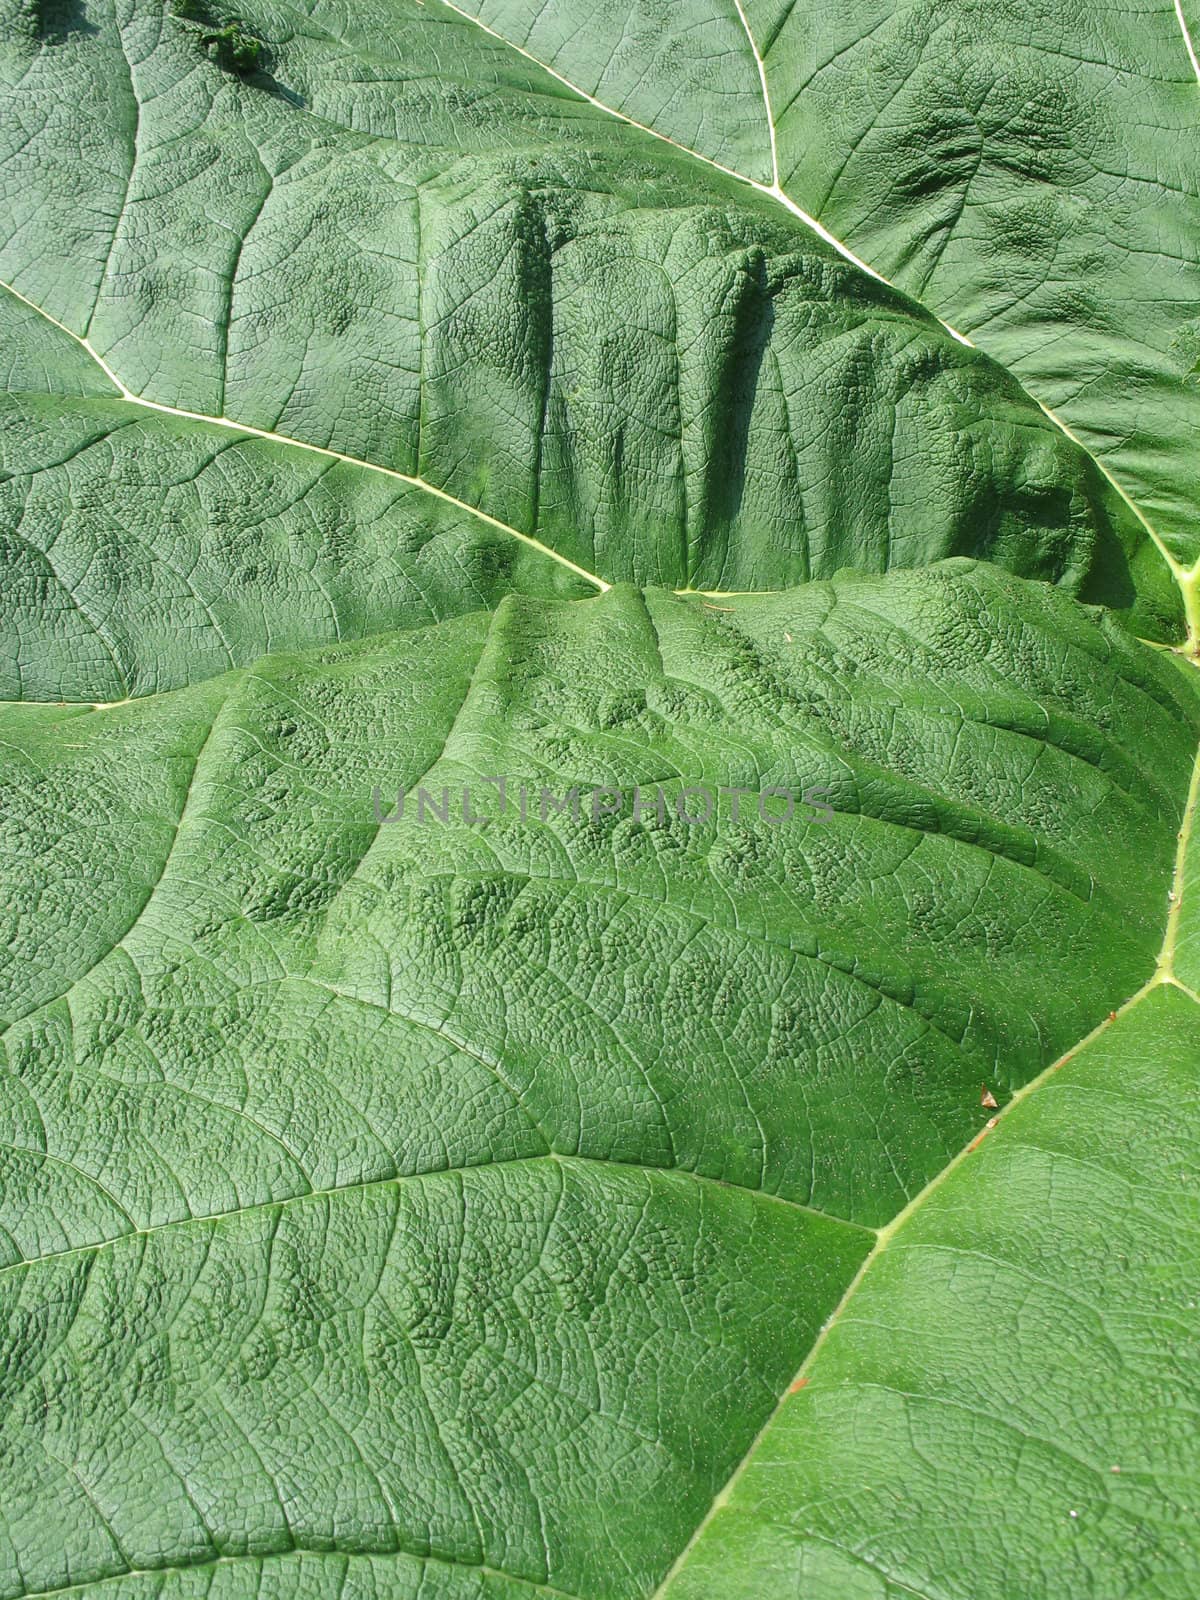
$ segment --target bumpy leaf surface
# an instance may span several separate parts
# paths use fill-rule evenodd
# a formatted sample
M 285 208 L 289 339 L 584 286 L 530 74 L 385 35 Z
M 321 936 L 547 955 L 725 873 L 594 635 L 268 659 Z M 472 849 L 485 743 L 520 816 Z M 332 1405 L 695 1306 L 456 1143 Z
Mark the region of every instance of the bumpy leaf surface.
M 1195 1589 L 1194 1420 L 1181 1400 L 1193 1387 L 1198 1354 L 1195 1275 L 1200 1124 L 1196 1116 L 1197 1003 L 1173 985 L 1158 984 L 1004 1117 L 1001 1124 L 887 1240 L 791 1396 L 665 1592 L 672 1600 L 812 1594 L 874 1600 L 920 1594 L 1170 1596 L 1186 1600 Z
M 1040 402 L 1055 409 L 1113 471 L 1182 561 L 1200 558 L 1195 509 L 1200 487 L 1194 442 L 1200 427 L 1200 183 L 1196 130 L 1200 67 L 1183 0 L 1144 0 L 1083 8 L 1053 0 L 803 0 L 739 0 L 699 6 L 662 0 L 617 0 L 591 9 L 584 25 L 572 0 L 463 0 L 462 8 L 609 107 L 817 218 L 843 245 L 922 300 L 1015 373 Z
M 1200 705 L 1192 415 L 1195 119 L 1182 14 L 1150 3 L 1084 20 L 1032 0 L 955 11 L 652 0 L 526 3 L 0 0 L 0 1030 L 0 1600 L 627 1600 L 1191 1598 L 1196 1562 L 1196 1070 L 1200 1063 Z
M 8 556 L 12 579 L 39 597 L 22 623 L 18 667 L 36 656 L 66 698 L 91 697 L 58 656 L 41 590 L 54 586 L 53 610 L 82 609 L 71 660 L 106 649 L 137 693 L 187 682 L 186 666 L 137 609 L 179 608 L 204 657 L 238 665 L 322 622 L 325 636 L 491 604 L 498 581 L 544 590 L 550 575 L 514 550 L 505 561 L 474 507 L 594 578 L 704 589 L 776 589 L 853 564 L 873 571 L 971 553 L 1134 614 L 1138 631 L 1161 639 L 1177 631 L 1179 603 L 1146 530 L 1097 468 L 1001 367 L 957 341 L 925 310 L 854 266 L 772 199 L 577 97 L 547 71 L 447 7 L 399 0 L 333 7 L 241 9 L 237 29 L 264 42 L 255 69 L 234 69 L 200 0 L 166 11 L 159 0 L 91 0 L 77 11 L 21 7 L 7 35 L 0 100 L 0 279 L 87 346 L 109 375 L 30 324 L 22 301 L 0 306 L 20 349 L 4 427 L 6 495 L 21 536 Z M 133 589 L 111 624 L 111 589 Z
M 1050 590 L 955 562 L 922 574 L 845 578 L 714 610 L 697 599 L 620 588 L 589 602 L 504 601 L 495 614 L 288 657 L 111 709 L 16 706 L 6 715 L 4 785 L 14 918 L 5 973 L 8 1148 L 5 1167 L 6 1539 L 23 1594 L 147 1568 L 198 1568 L 239 1555 L 396 1553 L 494 1569 L 571 1594 L 645 1594 L 698 1523 L 884 1226 L 981 1127 L 980 1081 L 1007 1098 L 1153 973 L 1200 716 L 1200 701 L 1176 664 Z M 706 823 L 692 791 L 763 787 L 822 786 L 835 817 L 734 823 L 725 794 Z M 552 808 L 574 785 L 643 794 L 644 816 Z M 519 773 L 539 805 L 512 796 L 478 799 L 481 773 Z M 450 804 L 444 825 L 412 806 L 421 789 Z M 407 792 L 400 814 L 372 805 L 372 786 Z M 233 1592 L 260 1593 L 266 1569 L 248 1563 Z M 338 1594 L 345 1564 L 333 1562 L 312 1579 Z M 490 824 L 461 820 L 470 785 Z

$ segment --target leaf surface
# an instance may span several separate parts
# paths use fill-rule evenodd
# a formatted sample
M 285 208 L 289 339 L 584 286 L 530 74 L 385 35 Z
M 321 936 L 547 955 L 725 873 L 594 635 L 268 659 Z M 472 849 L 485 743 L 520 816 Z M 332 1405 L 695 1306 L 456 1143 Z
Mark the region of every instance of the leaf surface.
M 685 7 L 666 0 L 621 0 L 592 10 L 584 27 L 571 0 L 466 0 L 461 9 L 611 108 L 802 211 L 850 252 L 915 296 L 1021 378 L 1031 395 L 1058 414 L 1124 487 L 1182 565 L 1200 562 L 1195 513 L 1200 494 L 1193 442 L 1200 427 L 1200 179 L 1200 64 L 1182 0 L 1137 0 L 1134 5 L 1075 8 L 1050 0 L 975 0 L 949 8 L 932 0 L 876 0 L 807 4 L 763 0 Z
M 1180 601 L 1148 533 L 1097 468 L 1001 367 L 955 340 L 927 311 L 855 267 L 771 199 L 580 99 L 544 69 L 445 6 L 382 0 L 358 8 L 241 10 L 236 26 L 264 42 L 257 69 L 234 69 L 205 30 L 205 5 L 92 0 L 73 23 L 23 11 L 3 43 L 0 277 L 21 299 L 0 295 L 18 357 L 6 403 L 2 487 L 21 534 L 5 553 L 13 587 L 59 587 L 75 640 L 47 639 L 47 606 L 21 607 L 17 673 L 38 657 L 37 693 L 110 700 L 115 677 L 140 694 L 191 680 L 147 614 L 177 610 L 202 636 L 190 676 L 298 644 L 492 605 L 503 585 L 544 592 L 557 581 L 533 550 L 560 558 L 560 584 L 627 582 L 706 590 L 777 589 L 852 565 L 875 571 L 974 554 L 1128 613 L 1143 636 L 1178 636 Z M 522 548 L 505 561 L 497 521 Z M 79 663 L 104 658 L 90 691 Z
M 0 1600 L 710 1600 L 1190 1596 L 1196 1553 L 1194 1078 L 1199 1059 L 1200 568 L 1193 530 L 1194 90 L 1179 59 L 1182 14 L 1150 1 L 1086 17 L 1032 0 L 955 9 L 606 0 L 601 4 L 337 0 L 0 0 Z
M 1193 1426 L 1182 1397 L 1192 1390 L 1197 1354 L 1194 1255 L 1199 1224 L 1195 1076 L 1200 1057 L 1195 1000 L 1171 984 L 1157 984 L 1036 1088 L 884 1243 L 803 1375 L 803 1387 L 786 1399 L 735 1483 L 662 1594 L 670 1597 L 836 1595 L 861 1600 L 932 1594 L 1064 1594 L 1189 1596 L 1194 1580 Z
M 983 1125 L 979 1082 L 1007 1099 L 1154 972 L 1200 720 L 1200 700 L 1172 657 L 1130 641 L 1109 617 L 986 566 L 958 561 L 923 573 L 853 576 L 731 606 L 621 587 L 586 603 L 507 599 L 495 613 L 288 657 L 109 710 L 14 706 L 3 717 L 13 933 L 5 975 L 7 1151 L 2 1205 L 7 1549 L 14 1595 L 158 1567 L 199 1570 L 248 1555 L 228 1593 L 291 1581 L 258 1557 L 401 1555 L 381 1593 L 404 1593 L 413 1565 L 481 1567 L 568 1594 L 647 1594 L 700 1521 L 885 1226 Z M 820 785 L 835 815 L 732 818 L 728 791 Z M 499 794 L 480 774 L 519 772 L 537 803 Z M 312 1562 L 314 1593 L 338 1594 L 344 1564 Z M 143 864 L 98 895 L 112 857 Z M 406 805 L 380 824 L 373 785 Z M 580 813 L 551 805 L 580 785 Z

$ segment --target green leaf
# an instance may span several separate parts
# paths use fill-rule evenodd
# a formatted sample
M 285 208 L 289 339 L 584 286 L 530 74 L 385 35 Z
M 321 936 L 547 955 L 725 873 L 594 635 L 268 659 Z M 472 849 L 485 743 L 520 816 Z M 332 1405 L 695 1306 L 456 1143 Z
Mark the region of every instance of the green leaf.
M 662 1593 L 671 1600 L 814 1595 L 870 1600 L 915 1594 L 1192 1595 L 1194 1584 L 1194 1422 L 1184 1397 L 1194 1393 L 1197 1349 L 1195 1242 L 1199 1230 L 1196 1002 L 1171 984 L 1154 984 L 1072 1059 L 1057 1067 L 878 1244 L 863 1277 L 804 1370 L 804 1386 L 785 1400 L 721 1504 Z
M 1197 562 L 1196 506 L 1200 491 L 1193 442 L 1200 424 L 1200 390 L 1187 376 L 1200 348 L 1200 136 L 1200 69 L 1179 0 L 1146 0 L 1104 11 L 1077 9 L 1049 0 L 1002 4 L 979 0 L 953 8 L 856 0 L 851 5 L 795 6 L 771 49 L 773 93 L 792 110 L 779 122 L 780 170 L 785 189 L 881 271 L 915 294 L 1018 375 L 1032 394 L 1057 411 L 1122 482 L 1181 561 Z M 775 0 L 748 0 L 752 26 L 774 30 Z
M 173 687 L 261 653 L 493 605 L 500 589 L 550 590 L 549 549 L 567 585 L 624 581 L 698 590 L 774 590 L 852 565 L 875 571 L 974 554 L 1125 612 L 1144 637 L 1178 637 L 1180 598 L 1147 531 L 1096 465 L 1001 367 L 956 340 L 930 313 L 853 265 L 776 201 L 573 95 L 550 73 L 437 1 L 379 0 L 346 16 L 268 8 L 172 15 L 156 0 L 90 0 L 83 14 L 23 10 L 3 41 L 0 260 L 0 313 L 20 354 L 5 403 L 0 490 L 20 533 L 3 550 L 6 584 L 36 597 L 16 607 L 17 657 L 0 692 L 101 700 Z M 263 65 L 233 68 L 223 27 L 263 42 Z M 196 644 L 191 667 L 154 619 L 176 612 Z
M 265 652 L 414 625 L 495 605 L 507 593 L 593 595 L 596 583 L 526 536 L 399 475 L 270 437 L 159 412 L 128 402 L 81 347 L 11 295 L 0 297 L 0 325 L 6 314 L 11 388 L 0 401 L 6 424 L 0 497 L 6 532 L 0 551 L 6 600 L 0 692 L 17 700 L 115 701 L 175 688 L 250 662 Z
M 1033 0 L 945 8 L 545 0 L 355 0 L 0 0 L 0 1600 L 614 1600 L 1190 1597 L 1196 1563 L 1195 1067 L 1199 1064 L 1200 549 L 1195 540 L 1195 117 L 1184 12 L 1160 2 L 1088 18 Z
M 1130 641 L 1108 616 L 986 566 L 957 561 L 922 573 L 856 576 L 727 605 L 622 587 L 589 602 L 505 601 L 495 613 L 292 656 L 104 711 L 16 705 L 3 714 L 3 796 L 10 839 L 5 1100 L 3 1446 L 10 1593 L 31 1595 L 153 1568 L 171 1571 L 167 1594 L 220 1561 L 227 1595 L 269 1593 L 311 1551 L 303 1582 L 332 1597 L 370 1554 L 368 1593 L 461 1592 L 463 1565 L 574 1595 L 646 1595 L 705 1516 L 876 1239 L 984 1124 L 980 1083 L 1007 1100 L 1154 973 L 1200 721 L 1200 697 L 1172 657 Z M 834 814 L 733 815 L 728 789 L 823 790 Z M 444 823 L 412 806 L 421 786 L 446 807 Z M 584 787 L 579 816 L 540 802 Z M 504 814 L 486 773 L 513 774 Z
M 583 28 L 572 0 L 465 0 L 461 8 L 611 108 L 800 209 L 875 270 L 907 290 L 1015 373 L 1036 400 L 1056 411 L 1115 476 L 1181 563 L 1200 561 L 1195 512 L 1200 489 L 1194 442 L 1200 430 L 1200 389 L 1193 378 L 1200 345 L 1200 66 L 1181 0 L 1137 0 L 1118 9 L 1075 8 L 1054 0 L 967 0 L 949 7 L 934 0 L 828 0 L 824 3 L 748 0 L 721 7 L 632 0 L 594 9 Z

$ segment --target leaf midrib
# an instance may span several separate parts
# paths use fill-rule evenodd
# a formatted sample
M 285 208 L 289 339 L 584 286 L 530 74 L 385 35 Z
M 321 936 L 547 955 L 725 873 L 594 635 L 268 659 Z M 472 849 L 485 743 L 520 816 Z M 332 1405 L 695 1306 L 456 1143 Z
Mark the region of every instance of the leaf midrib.
M 1200 63 L 1182 7 L 1182 0 L 1174 0 L 1174 8 L 1183 38 L 1186 50 L 1198 82 L 1200 82 Z

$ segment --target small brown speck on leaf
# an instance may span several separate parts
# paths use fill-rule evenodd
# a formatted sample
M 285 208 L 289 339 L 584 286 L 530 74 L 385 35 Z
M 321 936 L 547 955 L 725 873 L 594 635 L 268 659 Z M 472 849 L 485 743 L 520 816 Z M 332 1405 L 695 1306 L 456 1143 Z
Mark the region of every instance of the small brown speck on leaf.
M 986 1084 L 981 1085 L 980 1105 L 985 1108 L 990 1109 L 997 1109 L 998 1102 Z
M 807 1385 L 809 1381 L 807 1377 L 800 1377 L 793 1382 L 789 1389 L 789 1393 L 795 1393 L 802 1389 Z

